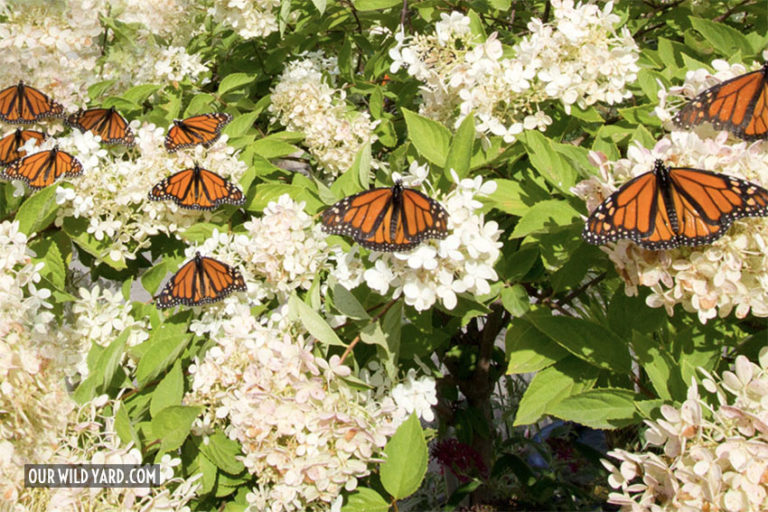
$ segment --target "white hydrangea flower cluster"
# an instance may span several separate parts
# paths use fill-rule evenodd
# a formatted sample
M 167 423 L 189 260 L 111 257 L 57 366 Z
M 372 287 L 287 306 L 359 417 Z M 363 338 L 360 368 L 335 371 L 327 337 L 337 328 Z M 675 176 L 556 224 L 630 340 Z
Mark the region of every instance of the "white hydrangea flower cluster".
M 231 27 L 244 39 L 250 39 L 260 37 L 265 37 L 278 30 L 278 14 L 281 4 L 280 0 L 225 0 L 216 2 L 208 11 L 218 23 L 222 23 Z
M 328 247 L 320 227 L 304 210 L 305 202 L 296 202 L 285 194 L 266 206 L 260 218 L 252 218 L 243 224 L 244 232 L 223 233 L 216 230 L 201 244 L 190 245 L 185 251 L 186 257 L 191 258 L 199 251 L 202 255 L 216 258 L 240 270 L 247 286 L 246 300 L 253 306 L 274 298 L 283 303 L 287 301 L 293 291 L 298 289 L 305 290 L 309 289 L 321 270 L 330 268 Z M 213 328 L 222 312 L 229 315 L 232 307 L 242 301 L 243 294 L 236 294 L 225 299 L 222 303 L 208 306 L 199 320 L 193 321 L 192 330 L 200 334 Z
M 435 418 L 432 406 L 437 405 L 436 383 L 433 377 L 429 376 L 422 376 L 417 378 L 417 373 L 415 369 L 411 368 L 407 372 L 405 381 L 397 384 L 392 390 L 392 397 L 398 407 L 404 410 L 406 416 L 415 413 L 419 417 L 428 422 L 432 422 Z
M 645 422 L 650 426 L 644 435 L 649 445 L 659 447 L 659 451 L 635 453 L 615 449 L 607 454 L 621 462 L 618 468 L 606 460 L 601 462 L 612 473 L 607 482 L 620 492 L 611 493 L 608 502 L 622 506 L 622 511 L 691 511 L 708 510 L 747 511 L 766 510 L 768 506 L 768 407 L 765 398 L 768 387 L 768 347 L 761 349 L 758 366 L 743 356 L 737 356 L 734 372 L 726 371 L 720 378 L 706 374 L 702 386 L 717 397 L 717 405 L 711 406 L 701 398 L 695 380 L 688 391 L 687 399 L 679 409 L 668 405 L 661 406 L 662 420 Z
M 603 246 L 624 282 L 627 295 L 635 295 L 639 286 L 650 287 L 651 293 L 645 301 L 651 307 L 663 307 L 672 316 L 675 304 L 681 304 L 685 311 L 696 313 L 702 323 L 717 316 L 725 317 L 733 311 L 738 319 L 750 313 L 761 318 L 768 315 L 768 218 L 744 218 L 735 222 L 724 236 L 710 244 L 693 248 L 685 247 L 664 251 L 649 251 L 625 240 Z M 671 166 L 691 167 L 724 173 L 754 182 L 764 187 L 768 186 L 768 155 L 764 143 L 748 144 L 742 141 L 729 141 L 727 132 L 722 132 L 713 139 L 701 139 L 696 132 L 675 131 L 660 140 L 651 151 L 638 145 L 629 148 L 626 159 L 610 162 L 602 154 L 590 153 L 590 159 L 600 170 L 600 175 L 581 182 L 572 191 L 585 200 L 590 211 L 632 177 L 652 170 L 655 159 L 661 159 Z
M 131 259 L 150 243 L 149 237 L 161 233 L 173 235 L 196 223 L 210 220 L 215 212 L 182 209 L 172 201 L 151 201 L 146 197 L 153 186 L 169 175 L 199 163 L 201 167 L 214 171 L 236 183 L 244 174 L 247 166 L 234 156 L 234 149 L 226 145 L 226 134 L 209 149 L 198 146 L 187 151 L 170 154 L 163 147 L 165 129 L 146 123 L 140 126 L 135 122 L 131 125 L 136 134 L 137 156 L 131 160 L 124 160 L 121 155 L 113 155 L 100 146 L 98 137 L 89 132 L 82 133 L 77 130 L 66 136 L 44 142 L 39 148 L 47 149 L 55 145 L 75 155 L 84 167 L 83 174 L 68 180 L 69 185 L 57 184 L 57 201 L 60 205 L 55 222 L 58 227 L 68 218 L 86 218 L 89 222 L 87 230 L 95 239 L 109 244 L 108 257 L 115 262 Z M 17 182 L 21 191 L 23 185 Z
M 323 176 L 330 181 L 352 165 L 357 153 L 364 144 L 375 141 L 376 137 L 373 132 L 377 122 L 372 122 L 368 113 L 353 110 L 345 100 L 346 94 L 344 90 L 336 89 L 329 84 L 329 77 L 339 74 L 335 58 L 326 58 L 315 52 L 288 64 L 272 91 L 269 109 L 275 120 L 291 131 L 299 131 L 305 134 L 304 143 L 324 172 Z
M 236 303 L 207 337 L 216 344 L 189 368 L 193 377 L 192 388 L 185 398 L 185 403 L 204 405 L 208 415 L 197 423 L 195 432 L 210 433 L 212 425 L 228 420 L 227 434 L 240 443 L 244 454 L 243 461 L 249 471 L 258 476 L 258 484 L 247 497 L 250 510 L 291 511 L 326 509 L 343 489 L 350 491 L 356 488 L 358 478 L 369 474 L 368 464 L 379 460 L 381 450 L 395 429 L 389 416 L 395 409 L 393 401 L 382 403 L 369 399 L 369 394 L 352 387 L 343 379 L 350 374 L 350 368 L 340 363 L 336 355 L 328 361 L 312 353 L 312 343 L 301 328 L 285 318 L 285 307 L 256 319 L 246 304 Z
M 509 144 L 525 129 L 545 130 L 552 120 L 541 108 L 546 101 L 560 101 L 568 113 L 574 103 L 583 109 L 597 102 L 619 103 L 632 95 L 625 87 L 637 78 L 639 49 L 625 26 L 617 33 L 615 28 L 621 19 L 612 12 L 613 2 L 607 2 L 602 9 L 593 4 L 576 4 L 571 0 L 552 0 L 554 22 L 547 24 L 535 18 L 528 23 L 529 34 L 506 53 L 495 33 L 482 42 L 470 32 L 470 18 L 458 12 L 442 13 L 434 33 L 429 35 L 417 34 L 406 43 L 403 32 L 396 34 L 396 47 L 390 50 L 391 73 L 403 68 L 411 75 L 423 82 L 421 113 L 450 126 L 458 126 L 466 116 L 472 114 L 476 119 L 476 129 L 479 134 L 502 136 Z
M 494 181 L 483 182 L 482 177 L 461 180 L 453 173 L 454 180 L 459 184 L 456 188 L 439 200 L 449 214 L 447 227 L 450 234 L 444 240 L 430 240 L 408 252 L 392 253 L 371 252 L 367 260 L 374 264 L 363 271 L 359 262 L 348 258 L 336 258 L 336 268 L 331 272 L 338 282 L 350 290 L 361 283 L 360 274 L 370 289 L 387 296 L 391 287 L 393 299 L 403 295 L 405 303 L 420 311 L 430 309 L 438 299 L 446 309 L 453 309 L 457 304 L 457 294 L 466 293 L 479 296 L 489 293 L 491 283 L 498 279 L 494 266 L 503 243 L 498 240 L 502 232 L 495 221 L 485 222 L 482 214 L 477 211 L 483 206 L 475 197 L 493 193 L 497 187 Z M 403 179 L 404 183 L 411 185 L 414 179 Z
M 88 0 L 67 0 L 60 2 L 20 2 L 4 3 L 2 11 L 8 20 L 0 24 L 0 62 L 6 81 L 1 87 L 12 85 L 22 79 L 28 84 L 39 88 L 67 106 L 82 107 L 88 100 L 87 90 L 93 84 L 107 80 L 116 80 L 115 89 L 119 91 L 138 83 L 166 82 L 172 76 L 187 76 L 196 81 L 207 71 L 197 55 L 187 55 L 185 50 L 165 48 L 154 35 L 174 35 L 178 46 L 185 46 L 195 31 L 183 25 L 189 21 L 188 2 L 148 0 L 134 1 Z M 135 46 L 117 45 L 101 61 L 104 32 L 99 16 L 111 14 L 122 22 L 139 23 L 148 28 L 140 29 Z M 166 62 L 162 68 L 156 69 L 155 62 Z

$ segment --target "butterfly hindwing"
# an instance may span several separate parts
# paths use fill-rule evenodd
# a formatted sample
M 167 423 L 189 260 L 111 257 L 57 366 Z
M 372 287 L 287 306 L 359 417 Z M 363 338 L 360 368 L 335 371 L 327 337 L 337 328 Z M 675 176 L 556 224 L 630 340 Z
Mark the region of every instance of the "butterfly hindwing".
M 710 243 L 722 236 L 735 219 L 754 216 L 768 216 L 768 190 L 747 181 L 715 172 L 683 167 L 667 167 L 660 161 L 656 161 L 654 170 L 636 177 L 621 187 L 590 214 L 582 236 L 587 242 L 598 245 L 624 238 L 629 239 L 647 249 L 669 249 L 684 245 L 695 246 Z
M 162 291 L 156 298 L 157 307 L 162 309 L 172 307 L 180 304 L 194 306 L 211 303 L 221 300 L 229 295 L 234 291 L 243 291 L 247 289 L 245 282 L 239 270 L 215 259 L 201 256 L 198 252 L 193 259 L 185 263 L 171 278 Z
M 19 151 L 19 148 L 23 146 L 28 140 L 33 139 L 36 141 L 36 145 L 45 140 L 46 134 L 38 131 L 17 129 L 16 131 L 11 133 L 0 139 L 0 165 L 8 165 L 20 158 L 26 155 L 26 151 Z
M 122 144 L 130 147 L 135 144 L 135 137 L 126 119 L 113 107 L 108 109 L 102 108 L 96 108 L 85 110 L 81 110 L 70 116 L 66 119 L 66 124 L 70 126 L 75 127 L 84 132 L 90 131 L 101 137 L 102 142 L 109 144 Z
M 169 130 L 164 143 L 167 151 L 174 152 L 180 149 L 196 145 L 201 144 L 205 147 L 209 147 L 220 137 L 221 131 L 232 119 L 232 115 L 225 113 L 211 113 L 190 117 L 183 120 L 175 120 L 172 127 Z
M 324 211 L 323 216 L 323 228 L 327 233 L 349 236 L 366 248 L 388 252 L 409 250 L 425 239 L 432 238 L 441 239 L 447 237 L 447 213 L 438 202 L 416 190 L 404 188 L 398 181 L 394 187 L 373 189 L 343 199 Z
M 0 91 L 0 120 L 10 123 L 19 124 L 31 124 L 41 119 L 62 116 L 64 111 L 63 105 L 53 100 L 37 89 L 26 85 L 22 82 Z
M 83 170 L 82 164 L 73 156 L 56 148 L 32 154 L 17 160 L 0 172 L 0 177 L 7 180 L 23 180 L 30 188 L 37 189 L 49 186 L 62 176 L 73 177 L 82 174 Z
M 242 205 L 245 201 L 243 193 L 237 186 L 213 172 L 196 166 L 193 168 L 186 169 L 169 176 L 153 187 L 149 194 L 150 200 L 163 200 L 170 199 L 180 206 L 190 209 L 211 210 L 222 204 Z
M 755 140 L 768 137 L 768 62 L 761 69 L 741 75 L 716 85 L 706 90 L 687 103 L 672 119 L 679 126 L 685 128 L 704 122 L 709 122 L 718 129 L 725 129 L 746 140 Z

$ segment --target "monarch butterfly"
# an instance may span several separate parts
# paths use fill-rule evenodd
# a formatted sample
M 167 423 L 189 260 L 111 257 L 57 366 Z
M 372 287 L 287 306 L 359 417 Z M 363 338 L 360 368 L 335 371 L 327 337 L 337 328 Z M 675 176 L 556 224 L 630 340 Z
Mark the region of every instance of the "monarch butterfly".
M 416 190 L 403 187 L 398 180 L 392 188 L 377 188 L 347 197 L 325 210 L 322 218 L 323 230 L 329 233 L 349 236 L 364 247 L 385 252 L 403 251 L 413 248 L 425 239 L 431 238 L 444 239 L 447 235 L 447 212 L 439 203 Z
M 161 309 L 173 307 L 179 304 L 193 306 L 216 302 L 228 296 L 234 291 L 243 291 L 247 289 L 245 282 L 239 270 L 215 259 L 201 256 L 198 251 L 194 258 L 186 263 L 174 274 L 156 299 L 157 307 Z
M 27 85 L 20 81 L 17 85 L 11 86 L 0 91 L 0 120 L 15 124 L 31 124 L 40 119 L 54 117 L 61 117 L 64 111 L 63 106 L 50 98 L 40 91 Z
M 185 208 L 192 209 L 210 210 L 224 203 L 239 205 L 244 203 L 245 199 L 241 190 L 214 172 L 200 168 L 196 163 L 194 168 L 189 168 L 174 174 L 155 185 L 149 194 L 149 199 L 154 200 L 171 199 L 177 204 Z
M 135 137 L 127 121 L 122 115 L 118 113 L 114 107 L 108 109 L 102 108 L 96 108 L 85 110 L 81 110 L 71 115 L 66 119 L 65 123 L 70 126 L 75 127 L 84 132 L 90 131 L 101 137 L 102 142 L 109 144 L 122 144 L 130 147 L 134 145 L 135 141 Z
M 768 136 L 768 61 L 761 69 L 741 75 L 711 87 L 697 96 L 682 108 L 672 119 L 680 127 L 687 128 L 702 122 L 709 122 L 718 129 L 726 129 L 746 140 L 756 140 Z
M 32 154 L 17 160 L 0 172 L 0 178 L 11 180 L 17 179 L 25 182 L 30 188 L 37 189 L 43 188 L 52 184 L 62 175 L 73 177 L 82 174 L 83 168 L 80 162 L 73 156 L 56 148 Z
M 682 245 L 693 246 L 710 243 L 722 236 L 735 219 L 752 216 L 768 216 L 768 190 L 750 182 L 715 172 L 683 167 L 668 167 L 660 160 L 656 160 L 653 170 L 638 176 L 628 182 L 596 208 L 589 217 L 582 235 L 587 242 L 598 245 L 624 238 L 632 240 L 642 247 L 650 249 L 671 249 Z
M 205 147 L 209 147 L 219 138 L 221 130 L 232 120 L 232 115 L 225 113 L 211 113 L 190 117 L 183 120 L 174 120 L 173 125 L 169 130 L 165 140 L 165 148 L 170 152 L 174 152 L 179 149 L 201 144 Z
M 7 135 L 0 140 L 0 165 L 5 166 L 26 155 L 26 151 L 18 151 L 28 140 L 33 139 L 37 140 L 36 144 L 46 139 L 46 135 L 42 132 L 31 130 L 23 130 L 19 128 L 14 132 Z

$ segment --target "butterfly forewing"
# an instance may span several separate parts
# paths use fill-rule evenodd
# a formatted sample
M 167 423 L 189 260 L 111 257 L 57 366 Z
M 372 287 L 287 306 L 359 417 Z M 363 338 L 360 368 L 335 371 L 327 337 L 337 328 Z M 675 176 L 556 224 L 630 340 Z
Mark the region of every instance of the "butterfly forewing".
M 230 182 L 213 172 L 197 167 L 183 170 L 165 179 L 153 187 L 149 194 L 150 200 L 163 200 L 170 199 L 182 207 L 190 209 L 209 210 L 215 208 L 221 204 L 241 205 L 246 201 L 241 190 Z
M 672 118 L 679 127 L 687 128 L 705 122 L 710 122 L 715 128 L 728 130 L 747 141 L 768 137 L 768 62 L 761 69 L 741 75 L 716 85 L 704 91 L 689 102 Z

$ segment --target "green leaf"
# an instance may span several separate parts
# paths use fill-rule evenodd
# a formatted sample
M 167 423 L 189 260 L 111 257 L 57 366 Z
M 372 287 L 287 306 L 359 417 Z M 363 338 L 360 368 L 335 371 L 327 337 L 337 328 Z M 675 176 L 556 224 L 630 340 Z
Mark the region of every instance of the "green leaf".
M 356 169 L 359 183 L 363 190 L 368 189 L 369 188 L 371 165 L 372 159 L 371 146 L 370 142 L 366 142 L 360 149 L 356 155 L 352 168 Z
M 501 292 L 501 298 L 504 308 L 514 317 L 522 317 L 530 308 L 530 302 L 528 294 L 523 286 L 519 284 L 517 284 L 510 287 L 504 287 Z
M 141 283 L 147 292 L 154 296 L 162 281 L 163 281 L 169 270 L 167 266 L 166 260 L 161 260 L 158 264 L 146 271 L 141 277 Z
M 371 318 L 363 306 L 353 294 L 343 286 L 337 283 L 333 287 L 333 303 L 337 310 L 348 317 L 358 320 L 366 320 Z
M 120 403 L 115 414 L 115 419 L 114 424 L 115 430 L 121 440 L 126 444 L 133 442 L 135 447 L 141 449 L 142 444 L 128 414 L 127 409 L 124 403 Z
M 315 311 L 299 299 L 295 293 L 288 299 L 288 305 L 289 317 L 300 322 L 306 328 L 309 333 L 322 343 L 329 345 L 345 346 L 327 322 Z
M 110 255 L 111 247 L 112 249 L 111 240 L 106 236 L 99 240 L 87 231 L 89 223 L 88 219 L 82 218 L 65 217 L 62 227 L 64 231 L 79 247 L 92 256 L 116 270 L 125 270 L 127 266 L 123 257 L 118 261 L 113 260 Z
M 641 399 L 634 392 L 624 389 L 593 389 L 578 394 L 572 395 L 547 408 L 547 412 L 562 419 L 576 422 L 597 429 L 612 429 L 638 423 L 641 419 L 635 408 L 635 401 Z
M 418 417 L 413 413 L 407 420 L 400 425 L 385 447 L 384 452 L 387 459 L 380 465 L 380 476 L 383 487 L 396 499 L 402 499 L 414 493 L 420 486 L 427 469 L 428 453 L 424 435 Z
M 19 221 L 19 230 L 29 236 L 34 232 L 38 232 L 45 228 L 54 220 L 58 206 L 55 199 L 56 191 L 57 186 L 49 186 L 35 193 L 22 203 L 14 219 Z
M 61 290 L 65 289 L 66 271 L 66 267 L 61 253 L 57 244 L 50 238 L 46 238 L 29 243 L 30 249 L 34 252 L 36 256 L 33 260 L 35 262 L 43 262 L 44 266 L 40 272 L 41 276 L 46 279 L 57 288 Z
M 167 320 L 161 325 L 150 332 L 150 338 L 141 345 L 147 344 L 146 350 L 138 363 L 136 371 L 136 379 L 142 387 L 168 368 L 174 362 L 184 349 L 191 338 L 191 334 L 187 333 L 187 325 L 191 315 L 191 311 L 184 311 Z
M 274 137 L 268 136 L 253 142 L 249 147 L 256 153 L 267 159 L 270 159 L 289 155 L 300 151 L 298 147 L 292 144 L 287 143 Z
M 326 0 L 312 0 L 312 2 L 317 9 L 321 15 L 324 14 L 326 7 Z
M 353 493 L 348 496 L 346 504 L 341 508 L 341 512 L 388 512 L 389 508 L 389 503 L 378 493 L 372 489 L 364 487 L 358 487 Z
M 575 171 L 568 161 L 557 151 L 552 141 L 536 130 L 527 130 L 520 139 L 524 144 L 532 166 L 552 185 L 567 195 L 571 195 L 570 189 L 575 183 L 577 175 Z
M 551 232 L 553 228 L 571 224 L 580 218 L 579 212 L 574 209 L 568 202 L 561 200 L 545 200 L 537 203 L 532 207 L 523 215 L 510 236 L 510 238 L 521 238 L 533 233 L 544 233 Z
M 445 163 L 444 170 L 444 174 L 448 181 L 452 183 L 453 179 L 450 173 L 452 168 L 459 177 L 463 179 L 468 175 L 470 168 L 470 163 L 475 136 L 474 116 L 468 114 L 462 122 L 452 140 Z
M 132 329 L 128 328 L 123 331 L 106 349 L 102 351 L 99 357 L 97 365 L 99 372 L 103 372 L 103 376 L 101 384 L 102 389 L 106 391 L 116 372 L 122 359 L 127 339 Z
M 674 400 L 685 401 L 687 388 L 680 375 L 678 363 L 664 347 L 646 335 L 634 331 L 632 343 L 633 350 L 637 361 L 646 373 L 654 389 L 660 398 L 667 401 Z
M 177 359 L 171 369 L 161 381 L 153 392 L 150 407 L 150 413 L 153 418 L 162 410 L 166 407 L 180 405 L 184 390 L 184 383 L 183 374 L 180 361 Z
M 577 358 L 570 356 L 537 373 L 530 382 L 520 402 L 513 426 L 528 425 L 537 422 L 545 412 L 549 410 L 566 397 L 592 388 L 596 380 L 594 369 Z
M 226 134 L 231 138 L 239 137 L 245 135 L 248 131 L 252 129 L 254 123 L 259 114 L 258 112 L 249 112 L 249 113 L 236 116 L 232 121 L 223 128 L 222 133 Z
M 408 130 L 408 138 L 420 154 L 425 158 L 434 164 L 442 168 L 445 164 L 450 148 L 451 135 L 448 129 L 441 124 L 420 115 L 405 108 L 402 109 Z
M 232 73 L 223 78 L 220 83 L 218 89 L 218 93 L 221 97 L 228 92 L 238 88 L 240 88 L 254 81 L 256 77 L 254 75 L 250 75 L 246 73 Z
M 160 452 L 167 452 L 179 448 L 190 433 L 192 424 L 196 418 L 204 409 L 198 406 L 173 406 L 164 408 L 158 415 L 151 420 L 151 431 L 155 438 L 161 441 L 160 446 Z
M 618 337 L 612 332 L 602 326 L 583 319 L 560 316 L 555 316 L 543 311 L 543 314 L 530 314 L 526 317 L 534 326 L 571 353 L 594 366 L 614 372 L 629 373 L 631 369 L 631 361 L 628 350 L 628 342 Z
M 116 83 L 116 80 L 107 80 L 105 81 L 98 82 L 88 87 L 88 95 L 91 100 L 95 100 L 100 97 Z
M 219 468 L 228 473 L 234 475 L 238 474 L 244 470 L 245 466 L 237 457 L 242 455 L 240 444 L 233 440 L 229 439 L 226 435 L 221 432 L 216 432 L 208 437 L 208 443 L 200 443 L 200 450 L 205 456 Z
M 519 374 L 539 371 L 569 356 L 568 352 L 550 339 L 528 322 L 522 319 L 517 318 L 512 320 L 507 330 L 505 339 L 506 353 L 509 362 L 507 370 L 507 374 Z
M 154 93 L 162 87 L 156 84 L 144 84 L 142 85 L 138 85 L 131 88 L 121 95 L 120 97 L 137 105 L 141 105 L 145 101 Z
M 365 326 L 360 332 L 360 338 L 363 343 L 371 345 L 380 345 L 384 350 L 389 351 L 389 347 L 386 341 L 386 337 L 378 320 Z
M 519 180 L 495 179 L 497 187 L 495 191 L 484 200 L 491 206 L 511 215 L 522 216 L 530 209 L 535 200 L 531 201 L 531 197 L 526 197 L 526 194 Z M 545 199 L 542 196 L 541 200 Z
M 739 31 L 727 25 L 706 19 L 690 16 L 689 18 L 694 29 L 698 31 L 721 55 L 728 56 L 738 52 L 745 56 L 750 56 L 755 53 L 748 39 Z
M 379 10 L 402 5 L 402 0 L 353 0 L 353 4 L 358 11 Z

